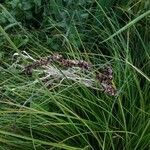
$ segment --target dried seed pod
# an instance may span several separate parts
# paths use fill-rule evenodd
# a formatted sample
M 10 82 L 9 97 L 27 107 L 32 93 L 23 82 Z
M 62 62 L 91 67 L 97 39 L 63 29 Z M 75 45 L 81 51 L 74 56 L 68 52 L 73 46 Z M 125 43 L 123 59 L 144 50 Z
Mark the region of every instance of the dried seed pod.
M 32 65 L 29 65 L 25 67 L 23 71 L 24 73 L 28 75 L 32 75 Z
M 64 59 L 62 55 L 58 54 L 54 54 L 51 56 L 49 56 L 45 58 L 41 59 L 40 60 L 33 63 L 32 64 L 25 67 L 26 72 L 29 72 L 27 73 L 28 75 L 30 71 L 31 73 L 33 68 L 34 69 L 35 69 L 44 65 L 46 65 L 44 66 L 49 65 L 47 64 L 53 62 L 57 62 L 59 63 L 63 66 L 68 67 L 72 67 L 76 66 L 74 67 L 79 67 L 83 69 L 88 69 L 90 68 L 90 64 L 85 61 L 81 60 L 76 60 Z
M 117 90 L 116 89 L 113 85 L 113 84 L 106 81 L 102 81 L 101 84 L 104 90 L 104 92 L 112 96 L 115 96 L 117 94 Z
M 79 67 L 83 69 L 89 69 L 90 68 L 90 64 L 82 60 L 77 61 L 79 60 L 73 60 L 61 58 L 61 59 L 58 60 L 58 61 L 62 66 L 67 67 Z
M 29 65 L 25 66 L 24 71 L 27 75 L 32 75 L 32 70 L 42 66 L 45 65 L 45 66 L 49 64 L 48 63 L 52 62 L 52 57 L 50 56 L 45 58 L 38 60 L 40 61 L 36 61 Z
M 103 88 L 104 92 L 112 96 L 115 96 L 117 92 L 116 88 L 114 87 L 112 81 L 113 83 L 112 79 L 113 81 L 113 72 L 111 67 L 106 67 L 108 68 L 104 68 L 101 72 L 100 74 L 100 72 L 96 73 L 96 78 L 101 84 Z
M 55 54 L 52 56 L 52 60 L 55 61 L 62 61 L 60 60 L 64 57 L 63 56 L 59 54 Z
M 67 67 L 72 67 L 76 65 L 76 64 L 75 60 L 63 59 L 62 59 L 60 63 L 62 66 Z
M 107 76 L 102 73 L 98 72 L 96 74 L 96 79 L 100 81 L 101 82 L 105 80 L 107 80 Z
M 78 64 L 78 60 L 71 60 L 71 62 L 73 66 L 77 66 Z
M 108 79 L 112 80 L 113 76 L 113 71 L 111 67 L 109 66 L 108 66 L 102 70 L 102 72 Z
M 85 69 L 89 69 L 90 67 L 89 63 L 85 62 L 87 61 L 79 60 L 78 65 L 80 67 Z
M 48 63 L 52 62 L 52 56 L 47 56 L 49 57 L 46 57 Z
M 70 67 L 79 67 L 79 68 L 87 70 L 87 69 L 91 68 L 91 65 L 87 62 L 83 60 L 75 60 L 67 59 L 63 58 L 63 56 L 59 54 L 54 54 L 51 56 L 49 56 L 45 58 L 39 59 L 41 60 L 31 63 L 33 64 L 28 65 L 24 68 L 24 72 L 28 75 L 32 75 L 33 69 L 35 69 L 42 66 L 45 66 L 52 62 L 57 63 L 58 63 L 62 66 L 69 68 Z M 116 88 L 113 85 L 113 71 L 111 67 L 109 66 L 106 67 L 100 71 L 96 73 L 96 78 L 102 86 L 103 90 L 106 94 L 108 94 L 112 96 L 115 96 L 117 92 Z

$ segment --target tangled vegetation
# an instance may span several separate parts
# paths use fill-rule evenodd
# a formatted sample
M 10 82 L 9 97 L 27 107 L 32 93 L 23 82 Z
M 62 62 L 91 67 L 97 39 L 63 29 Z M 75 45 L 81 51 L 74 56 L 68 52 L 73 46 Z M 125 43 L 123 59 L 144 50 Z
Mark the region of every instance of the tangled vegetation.
M 92 150 L 148 150 L 150 147 L 150 105 L 149 101 L 150 97 L 150 43 L 150 0 L 42 0 L 1 0 L 0 7 L 0 120 L 0 149 L 5 150 Z

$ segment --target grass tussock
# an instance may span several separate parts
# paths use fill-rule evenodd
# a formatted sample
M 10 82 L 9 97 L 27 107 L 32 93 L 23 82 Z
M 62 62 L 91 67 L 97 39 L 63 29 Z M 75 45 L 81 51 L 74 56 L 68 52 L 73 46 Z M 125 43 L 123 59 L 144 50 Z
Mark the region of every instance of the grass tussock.
M 146 150 L 150 149 L 150 106 L 149 102 L 150 96 L 150 74 L 149 70 L 150 66 L 150 16 L 149 1 L 136 0 L 118 1 L 113 0 L 109 1 L 102 1 L 98 0 L 90 1 L 74 1 L 52 0 L 52 2 L 44 0 L 34 1 L 26 1 L 5 0 L 0 5 L 0 121 L 0 149 L 5 150 L 59 150 L 63 149 L 68 150 Z M 109 85 L 117 89 L 117 93 L 114 97 L 101 91 L 97 80 L 95 80 L 94 89 L 76 80 L 69 80 L 65 74 L 64 68 L 58 63 L 52 65 L 51 74 L 53 74 L 53 78 L 47 78 L 48 85 L 40 79 L 43 77 L 43 69 L 34 68 L 34 71 L 32 75 L 22 73 L 23 67 L 35 61 L 57 53 L 61 54 L 67 59 L 59 62 L 63 63 L 76 65 L 80 63 L 70 60 L 84 60 L 81 66 L 85 66 L 85 62 L 92 64 L 93 69 L 87 73 L 76 73 L 76 77 L 84 79 L 91 79 L 92 74 L 106 66 L 111 66 L 113 71 L 113 80 L 109 81 Z M 61 82 L 56 79 L 58 74 L 67 80 Z M 69 75 L 74 75 L 74 70 L 67 70 Z M 25 51 L 27 55 L 22 55 Z

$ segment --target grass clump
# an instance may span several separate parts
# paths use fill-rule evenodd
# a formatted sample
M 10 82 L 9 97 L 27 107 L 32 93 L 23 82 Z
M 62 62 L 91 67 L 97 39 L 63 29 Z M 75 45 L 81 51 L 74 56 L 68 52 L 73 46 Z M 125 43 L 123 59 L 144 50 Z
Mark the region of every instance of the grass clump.
M 145 150 L 149 149 L 150 143 L 150 106 L 149 102 L 150 96 L 150 74 L 149 70 L 150 64 L 149 36 L 150 18 L 149 1 L 133 1 L 129 0 L 125 2 L 121 1 L 101 1 L 97 0 L 84 2 L 85 1 L 40 1 L 36 2 L 26 1 L 17 1 L 11 0 L 0 4 L 0 22 L 0 103 L 0 149 L 12 150 L 16 149 L 21 150 L 27 149 L 28 150 L 62 149 L 71 150 L 77 149 L 92 150 L 114 150 L 118 149 L 135 150 Z M 99 85 L 95 84 L 96 88 L 90 88 L 76 81 L 67 80 L 62 82 L 55 81 L 47 87 L 40 79 L 39 73 L 40 69 L 35 68 L 33 75 L 31 76 L 22 73 L 23 67 L 32 62 L 22 56 L 24 50 L 29 58 L 34 58 L 32 61 L 41 59 L 55 53 L 63 54 L 70 64 L 70 60 L 83 60 L 92 64 L 93 69 L 90 73 L 96 72 L 105 66 L 112 66 L 114 79 L 112 84 L 117 87 L 117 96 L 111 96 L 99 90 Z M 58 68 L 60 64 L 53 65 L 63 74 L 63 69 Z M 85 74 L 80 74 L 80 77 L 85 77 Z M 42 20 L 38 20 L 37 15 Z

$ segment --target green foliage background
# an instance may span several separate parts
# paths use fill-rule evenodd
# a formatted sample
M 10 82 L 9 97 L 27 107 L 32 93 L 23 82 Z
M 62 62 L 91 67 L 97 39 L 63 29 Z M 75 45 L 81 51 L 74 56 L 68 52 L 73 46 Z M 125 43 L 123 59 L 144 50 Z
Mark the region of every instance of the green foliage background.
M 123 150 L 148 150 L 150 147 L 150 106 L 149 102 L 150 96 L 150 70 L 150 8 L 150 0 L 51 0 L 2 0 L 0 6 L 0 120 L 0 149 L 9 150 L 33 150 L 54 150 L 66 149 L 71 150 L 77 149 L 88 150 Z M 87 88 L 77 83 L 66 83 L 58 84 L 57 88 L 50 90 L 41 83 L 33 85 L 33 81 L 39 78 L 35 75 L 31 77 L 21 74 L 19 69 L 14 67 L 12 59 L 14 53 L 20 53 L 25 50 L 33 57 L 38 59 L 49 54 L 56 52 L 63 54 L 66 58 L 77 59 L 82 59 L 92 62 L 96 70 L 106 65 L 112 65 L 114 73 L 114 82 L 118 90 L 118 97 L 111 97 L 101 92 Z M 22 63 L 28 63 L 21 60 Z

